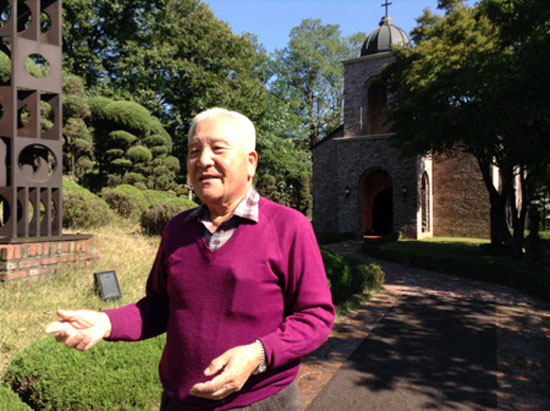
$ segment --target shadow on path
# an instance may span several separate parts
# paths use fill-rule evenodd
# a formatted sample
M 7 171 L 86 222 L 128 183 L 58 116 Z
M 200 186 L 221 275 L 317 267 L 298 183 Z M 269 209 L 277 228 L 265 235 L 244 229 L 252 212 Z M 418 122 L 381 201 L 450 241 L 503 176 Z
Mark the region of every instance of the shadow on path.
M 440 410 L 484 410 L 497 408 L 496 344 L 495 306 L 491 302 L 435 295 L 420 296 L 403 296 L 397 304 L 372 331 L 308 407 L 308 411 L 401 410 L 435 409 Z

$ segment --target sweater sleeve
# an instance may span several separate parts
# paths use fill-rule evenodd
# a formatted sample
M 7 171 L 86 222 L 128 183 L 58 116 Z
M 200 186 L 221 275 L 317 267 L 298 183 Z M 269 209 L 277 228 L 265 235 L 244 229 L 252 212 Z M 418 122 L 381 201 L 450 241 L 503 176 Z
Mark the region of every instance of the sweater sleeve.
M 297 224 L 292 224 L 293 229 L 290 234 L 280 236 L 282 263 L 281 267 L 285 281 L 284 285 L 285 313 L 285 318 L 278 328 L 271 333 L 260 338 L 265 350 L 268 368 L 275 368 L 296 360 L 318 348 L 328 338 L 334 319 L 335 311 L 319 247 L 309 220 L 300 217 Z
M 138 341 L 156 336 L 166 331 L 169 309 L 169 304 L 166 289 L 166 282 L 165 263 L 167 238 L 169 234 L 168 226 L 164 233 L 151 270 L 147 281 L 146 290 L 146 295 L 136 303 L 115 309 L 110 309 L 103 311 L 109 316 L 112 326 L 111 336 L 106 340 L 113 341 Z

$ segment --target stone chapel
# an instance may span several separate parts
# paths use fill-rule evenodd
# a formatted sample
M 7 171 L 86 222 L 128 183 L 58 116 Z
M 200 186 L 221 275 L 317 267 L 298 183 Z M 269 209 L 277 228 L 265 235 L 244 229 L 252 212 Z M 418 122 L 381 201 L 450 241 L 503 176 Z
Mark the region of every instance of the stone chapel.
M 377 27 L 365 40 L 359 57 L 344 62 L 344 123 L 313 147 L 313 224 L 317 233 L 352 233 L 357 238 L 387 235 L 399 230 L 404 237 L 417 239 L 435 236 L 490 237 L 489 197 L 476 161 L 473 157 L 464 153 L 452 158 L 432 156 L 403 157 L 399 149 L 392 144 L 394 133 L 386 126 L 385 113 L 392 100 L 379 78 L 382 67 L 393 60 L 391 49 L 394 45 L 410 47 L 410 39 L 402 29 L 396 26 L 387 12 Z

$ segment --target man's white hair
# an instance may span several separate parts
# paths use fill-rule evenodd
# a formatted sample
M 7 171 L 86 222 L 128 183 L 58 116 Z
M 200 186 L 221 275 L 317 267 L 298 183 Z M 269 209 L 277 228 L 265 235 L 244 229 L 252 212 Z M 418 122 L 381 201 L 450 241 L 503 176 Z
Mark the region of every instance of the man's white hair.
M 202 121 L 208 119 L 212 119 L 220 117 L 227 117 L 236 121 L 241 134 L 241 142 L 244 149 L 248 152 L 255 151 L 256 135 L 255 128 L 251 120 L 242 114 L 238 112 L 219 107 L 214 107 L 205 110 L 199 113 L 192 119 L 188 134 L 189 142 L 193 135 L 197 124 Z

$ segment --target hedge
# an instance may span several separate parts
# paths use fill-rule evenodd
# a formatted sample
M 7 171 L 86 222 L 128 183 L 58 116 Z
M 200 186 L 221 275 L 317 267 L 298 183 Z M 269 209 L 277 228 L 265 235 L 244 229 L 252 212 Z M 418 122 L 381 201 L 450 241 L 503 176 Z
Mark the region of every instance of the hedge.
M 62 188 L 63 186 L 63 227 L 76 229 L 83 228 L 85 229 L 105 225 L 111 222 L 115 216 L 105 201 L 67 177 L 63 177 Z
M 334 303 L 339 304 L 351 299 L 353 295 L 371 291 L 378 291 L 383 287 L 384 281 L 384 274 L 379 264 L 341 255 L 333 251 L 321 247 L 321 251 Z
M 89 351 L 83 352 L 67 348 L 50 336 L 38 341 L 13 359 L 5 375 L 5 382 L 27 403 L 34 409 L 53 410 L 74 410 L 151 409 L 159 400 L 162 390 L 158 375 L 158 366 L 166 338 L 162 335 L 153 339 L 137 342 L 101 342 Z
M 21 401 L 20 397 L 6 386 L 0 385 L 0 404 L 4 410 L 15 411 L 31 411 L 32 409 L 27 405 Z

